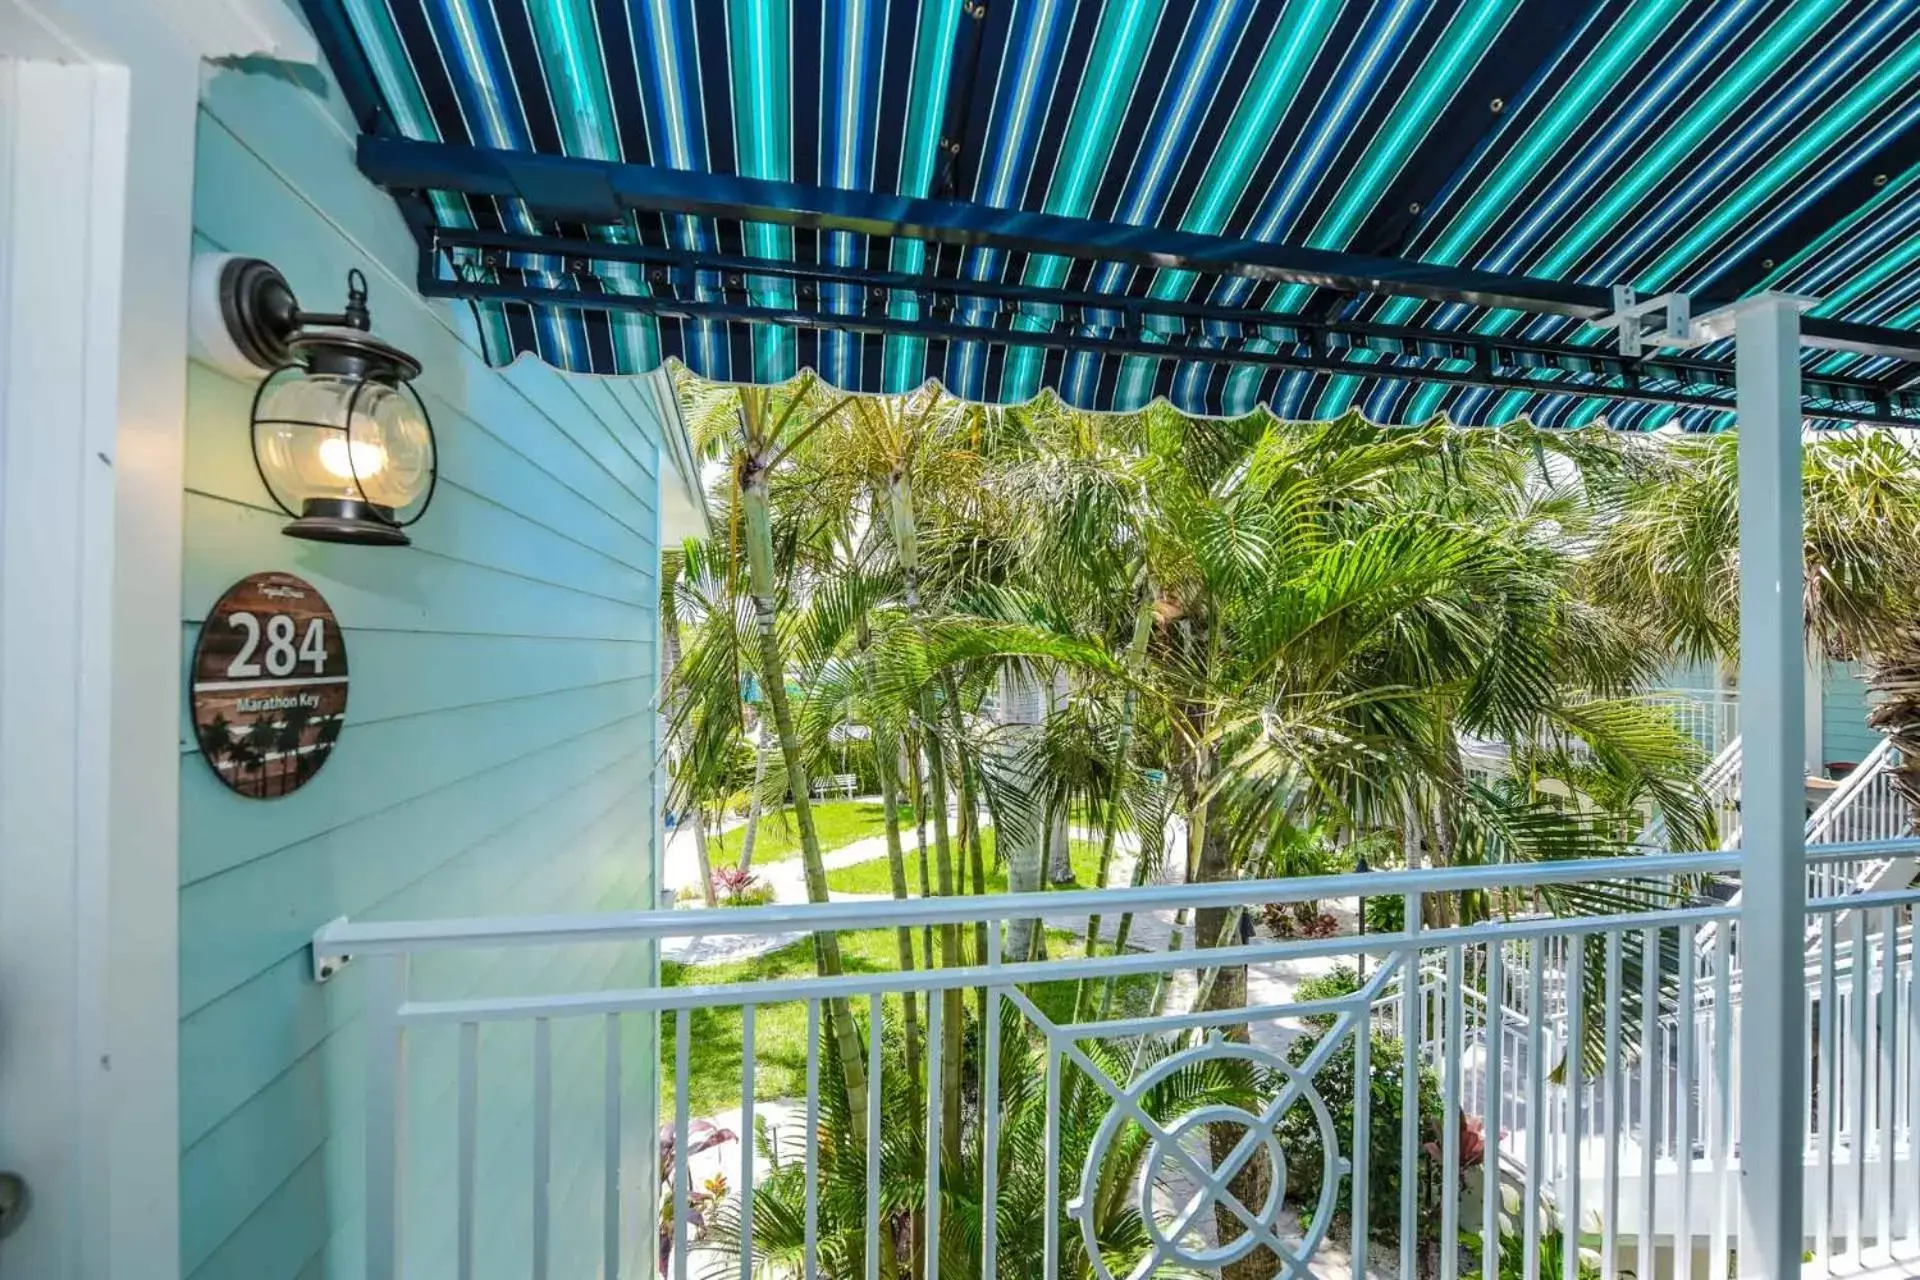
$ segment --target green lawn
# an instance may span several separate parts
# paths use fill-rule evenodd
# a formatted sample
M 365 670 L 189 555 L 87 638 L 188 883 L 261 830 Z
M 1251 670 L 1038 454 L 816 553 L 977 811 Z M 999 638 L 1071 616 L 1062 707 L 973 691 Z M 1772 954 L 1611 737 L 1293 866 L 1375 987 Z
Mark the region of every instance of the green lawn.
M 743 1052 L 741 1010 L 731 1007 L 694 1009 L 690 1014 L 691 1114 L 701 1116 L 732 1110 L 740 1106 Z M 754 1089 L 757 1100 L 805 1097 L 806 1013 L 803 1003 L 760 1005 L 755 1012 L 756 1071 Z M 808 977 L 816 972 L 812 941 L 803 941 L 749 960 L 707 965 L 662 964 L 662 984 L 668 987 L 701 986 Z M 897 971 L 897 931 L 883 928 L 840 934 L 842 963 L 848 975 Z M 1070 1014 L 1074 983 L 1039 983 L 1024 989 L 1050 1017 L 1064 1021 Z M 1119 1002 L 1121 1010 L 1144 1010 L 1151 992 L 1151 978 L 1128 978 L 1122 983 Z M 1082 941 L 1066 931 L 1049 931 L 1049 945 L 1054 955 L 1077 954 Z M 675 1062 L 675 1014 L 662 1017 L 662 1064 Z M 662 1074 L 662 1120 L 670 1124 L 676 1099 L 671 1067 Z M 902 1016 L 898 998 L 885 1001 L 889 1023 Z M 855 1013 L 864 1033 L 867 1001 L 857 999 Z
M 828 877 L 829 890 L 840 893 L 889 895 L 893 892 L 887 859 L 883 856 L 847 867 L 829 870 Z M 1094 887 L 1099 857 L 1099 844 L 1075 839 L 1069 842 L 1077 887 Z M 987 888 L 989 892 L 1004 892 L 1008 889 L 1005 865 L 995 865 L 994 832 L 989 828 L 982 831 L 983 856 L 987 864 Z M 917 851 L 910 843 L 906 846 L 908 887 L 915 896 L 919 894 L 918 860 Z
M 839 849 L 859 839 L 884 833 L 884 807 L 878 799 L 830 800 L 810 806 L 823 853 Z M 756 839 L 754 861 L 758 865 L 797 857 L 800 847 L 798 829 L 789 808 L 783 807 L 762 816 Z M 716 866 L 737 861 L 746 831 L 745 824 L 731 828 L 713 839 L 717 847 L 710 854 Z M 913 819 L 903 814 L 903 823 L 910 832 Z

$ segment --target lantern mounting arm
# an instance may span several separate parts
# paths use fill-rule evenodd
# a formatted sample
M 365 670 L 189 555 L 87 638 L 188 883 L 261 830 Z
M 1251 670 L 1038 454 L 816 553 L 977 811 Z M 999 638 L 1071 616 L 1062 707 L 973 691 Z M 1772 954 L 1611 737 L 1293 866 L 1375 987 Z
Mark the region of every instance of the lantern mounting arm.
M 263 369 L 279 368 L 293 361 L 293 340 L 307 328 L 340 328 L 370 333 L 371 324 L 365 275 L 357 268 L 349 270 L 347 301 L 342 311 L 329 313 L 304 311 L 282 272 L 262 259 L 239 257 L 225 262 L 219 284 L 220 307 L 231 340 L 246 358 Z

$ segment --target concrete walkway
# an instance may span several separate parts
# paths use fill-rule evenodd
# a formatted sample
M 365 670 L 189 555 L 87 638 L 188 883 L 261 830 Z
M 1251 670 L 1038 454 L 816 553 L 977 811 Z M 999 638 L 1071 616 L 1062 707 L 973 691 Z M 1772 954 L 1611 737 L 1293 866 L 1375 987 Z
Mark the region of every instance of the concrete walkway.
M 714 911 L 716 931 L 670 941 L 662 946 L 662 960 L 695 965 L 727 963 L 763 955 L 803 940 L 809 935 L 801 929 L 763 936 L 724 932 L 725 908 Z M 1329 973 L 1340 962 L 1329 958 L 1304 958 L 1252 966 L 1248 974 L 1248 1005 L 1257 1006 L 1288 1003 L 1301 982 Z M 1168 951 L 1177 926 L 1174 911 L 1149 911 L 1135 914 L 1128 936 L 1128 951 L 1161 952 Z M 803 866 L 798 856 L 759 865 L 759 875 L 773 890 L 775 903 L 799 903 L 807 900 Z M 665 862 L 668 886 L 676 892 L 699 884 L 691 831 L 683 828 L 670 836 Z M 823 860 L 829 872 L 887 857 L 885 836 L 878 835 L 860 839 L 826 854 Z M 1281 1052 L 1300 1028 L 1289 1019 L 1257 1024 L 1252 1031 L 1256 1044 Z M 1110 884 L 1129 884 L 1138 852 L 1138 840 L 1124 833 L 1117 844 Z M 1195 969 L 1176 971 L 1166 1007 L 1173 1009 L 1189 1008 L 1198 991 Z M 1046 927 L 1084 937 L 1088 917 L 1046 915 Z M 1358 903 L 1348 898 L 1322 905 L 1340 921 L 1343 930 L 1353 929 Z M 1179 868 L 1183 858 L 1176 838 L 1156 883 L 1180 883 Z M 1111 946 L 1119 926 L 1117 915 L 1102 918 L 1100 940 Z M 890 896 L 834 893 L 834 901 L 890 902 Z M 1187 951 L 1195 949 L 1190 922 L 1180 928 L 1180 948 Z M 1070 833 L 1073 839 L 1095 841 L 1100 833 L 1078 827 Z M 707 910 L 697 897 L 680 908 Z
M 767 935 L 748 935 L 716 931 L 695 937 L 672 939 L 661 946 L 661 959 L 683 964 L 712 964 L 746 959 L 780 949 L 808 936 L 805 930 Z M 699 878 L 691 831 L 676 830 L 669 839 L 664 864 L 666 887 L 676 895 L 686 889 L 698 890 Z M 802 903 L 808 901 L 802 860 L 797 856 L 757 865 L 756 872 L 761 881 L 771 887 L 775 903 Z M 886 857 L 886 837 L 881 835 L 863 838 L 826 854 L 822 859 L 829 872 Z M 833 894 L 834 901 L 890 900 L 887 895 Z M 688 901 L 676 904 L 680 910 L 708 911 L 697 895 Z M 717 927 L 723 919 L 726 908 L 713 909 Z

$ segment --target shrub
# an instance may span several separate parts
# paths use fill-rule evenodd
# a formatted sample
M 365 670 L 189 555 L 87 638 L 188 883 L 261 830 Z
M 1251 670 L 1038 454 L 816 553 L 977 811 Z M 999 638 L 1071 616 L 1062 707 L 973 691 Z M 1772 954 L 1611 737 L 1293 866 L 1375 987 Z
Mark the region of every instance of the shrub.
M 724 867 L 714 871 L 712 878 L 720 906 L 735 907 L 766 905 L 774 900 L 773 886 L 764 882 L 753 872 L 735 867 Z
M 1273 903 L 1263 904 L 1260 909 L 1263 924 L 1270 934 L 1279 940 L 1333 937 L 1339 930 L 1338 920 L 1329 913 L 1318 910 L 1316 903 L 1305 902 L 1293 904 Z
M 1365 904 L 1366 925 L 1369 932 L 1378 933 L 1396 933 L 1401 931 L 1405 922 L 1404 899 L 1396 895 L 1381 895 L 1368 897 Z
M 1402 1114 L 1402 1052 L 1400 1040 L 1375 1033 L 1371 1040 L 1369 1070 L 1369 1234 L 1378 1239 L 1396 1239 L 1400 1213 Z M 1310 1216 L 1320 1197 L 1325 1162 L 1319 1127 L 1312 1109 L 1304 1101 L 1289 1108 L 1276 1129 L 1287 1164 L 1287 1195 L 1304 1217 Z M 1350 1147 L 1354 1137 L 1355 1040 L 1349 1033 L 1318 1071 L 1314 1082 L 1330 1113 L 1334 1136 L 1343 1149 Z M 1438 1079 L 1434 1071 L 1422 1069 L 1418 1088 L 1422 1139 L 1437 1135 L 1443 1110 Z M 1300 1037 L 1289 1050 L 1288 1060 L 1296 1066 L 1308 1059 L 1325 1033 Z M 1335 1207 L 1336 1220 L 1351 1222 L 1352 1180 L 1343 1178 Z M 1423 1152 L 1418 1156 L 1423 1176 L 1433 1160 Z M 1331 984 L 1336 975 L 1317 980 Z
M 1527 1271 L 1524 1210 L 1519 1192 L 1512 1186 L 1501 1187 L 1501 1211 L 1498 1216 L 1498 1253 L 1493 1271 L 1498 1280 L 1519 1280 Z M 1541 1277 L 1563 1276 L 1565 1269 L 1565 1253 L 1569 1243 L 1558 1214 L 1545 1204 L 1535 1208 L 1540 1220 L 1536 1266 Z M 1462 1280 L 1487 1280 L 1484 1240 L 1480 1230 L 1462 1230 L 1462 1242 L 1481 1265 L 1464 1273 Z M 1576 1243 L 1579 1280 L 1602 1280 L 1599 1255 Z
M 1295 990 L 1294 999 L 1303 1003 L 1338 999 L 1356 993 L 1361 987 L 1361 977 L 1353 966 L 1338 965 L 1328 973 L 1303 980 Z M 1302 1020 L 1322 1033 L 1332 1028 L 1336 1015 L 1328 1014 L 1306 1015 Z
M 1335 936 L 1340 928 L 1338 919 L 1330 913 L 1324 911 L 1316 912 L 1301 928 L 1303 937 L 1317 939 Z

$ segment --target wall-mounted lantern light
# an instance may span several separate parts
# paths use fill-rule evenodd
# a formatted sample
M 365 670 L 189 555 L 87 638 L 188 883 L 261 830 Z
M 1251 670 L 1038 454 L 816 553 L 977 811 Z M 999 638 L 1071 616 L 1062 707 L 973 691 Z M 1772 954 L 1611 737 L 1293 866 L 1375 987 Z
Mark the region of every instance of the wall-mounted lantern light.
M 416 358 L 371 336 L 365 277 L 357 270 L 349 272 L 347 306 L 337 315 L 304 312 L 282 274 L 260 258 L 228 257 L 207 263 L 205 285 L 217 296 L 223 354 L 230 366 L 240 360 L 267 374 L 254 396 L 250 422 L 252 451 L 261 480 L 276 503 L 293 519 L 282 531 L 291 537 L 366 545 L 408 545 L 404 529 L 421 518 L 432 499 L 437 476 L 435 438 L 427 410 L 410 383 L 422 370 Z

